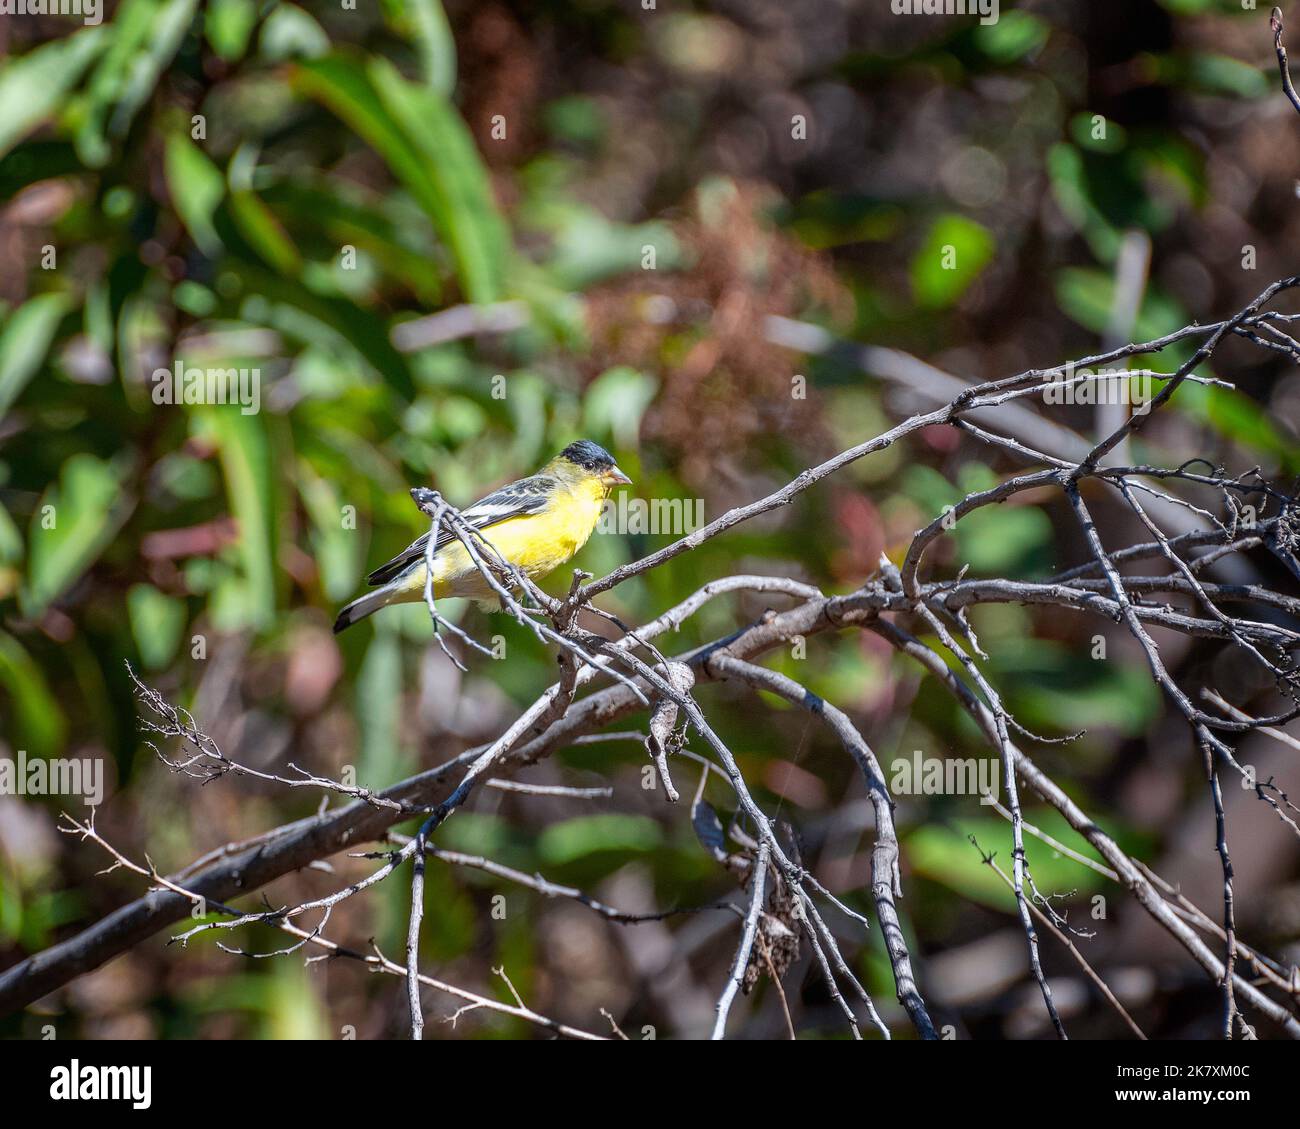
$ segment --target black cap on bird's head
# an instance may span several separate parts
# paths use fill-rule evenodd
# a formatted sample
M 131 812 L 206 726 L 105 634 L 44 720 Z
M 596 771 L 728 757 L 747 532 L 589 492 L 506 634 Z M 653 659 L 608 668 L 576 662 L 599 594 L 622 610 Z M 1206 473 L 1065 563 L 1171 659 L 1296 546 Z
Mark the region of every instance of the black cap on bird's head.
M 561 452 L 559 456 L 587 470 L 598 471 L 615 465 L 615 461 L 608 451 L 592 441 L 583 439 L 572 443 Z
M 631 480 L 619 469 L 612 455 L 601 446 L 589 440 L 583 439 L 570 444 L 560 454 L 560 458 L 600 477 L 610 485 L 619 484 L 630 484 Z

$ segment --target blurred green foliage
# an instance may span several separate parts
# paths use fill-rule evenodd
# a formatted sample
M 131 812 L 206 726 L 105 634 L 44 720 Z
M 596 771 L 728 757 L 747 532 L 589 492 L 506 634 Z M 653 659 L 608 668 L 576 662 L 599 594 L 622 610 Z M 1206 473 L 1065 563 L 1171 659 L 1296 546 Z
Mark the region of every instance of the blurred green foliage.
M 576 64 L 532 90 L 499 151 L 488 130 L 491 50 L 472 9 L 423 0 L 350 10 L 258 0 L 122 0 L 103 25 L 34 35 L 0 65 L 0 200 L 8 207 L 7 278 L 0 310 L 0 741 L 42 757 L 80 750 L 110 759 L 119 827 L 139 833 L 134 856 L 163 838 L 171 866 L 212 845 L 315 810 L 312 797 L 276 795 L 178 820 L 214 792 L 171 781 L 137 738 L 125 658 L 221 732 L 228 753 L 260 749 L 380 788 L 462 747 L 549 683 L 554 664 L 527 631 L 453 606 L 480 637 L 505 636 L 511 657 L 460 681 L 429 671 L 429 623 L 423 607 L 394 610 L 333 642 L 327 623 L 364 575 L 422 531 L 406 488 L 431 481 L 458 503 L 528 471 L 578 434 L 611 446 L 645 498 L 704 496 L 709 518 L 886 426 L 893 405 L 834 357 L 805 364 L 818 397 L 715 452 L 682 423 L 720 403 L 740 424 L 800 360 L 775 352 L 744 365 L 736 348 L 682 385 L 699 348 L 723 332 L 697 307 L 737 302 L 756 319 L 781 281 L 779 251 L 820 256 L 846 303 L 784 292 L 769 311 L 831 322 L 842 333 L 934 355 L 978 346 L 992 376 L 1088 351 L 1110 322 L 1117 250 L 1129 229 L 1180 241 L 1215 196 L 1209 159 L 1177 117 L 1101 112 L 1091 103 L 1083 33 L 1009 6 L 998 24 L 938 23 L 907 42 L 843 43 L 813 77 L 864 102 L 826 149 L 784 164 L 783 137 L 725 115 L 762 104 L 727 47 L 743 35 L 718 14 L 685 10 L 652 31 L 630 15 L 545 4 L 527 18 L 629 77 L 646 65 L 664 94 L 603 88 Z M 848 589 L 920 524 L 1006 473 L 982 452 L 921 443 L 856 464 L 777 523 L 748 526 L 610 594 L 607 606 L 629 621 L 650 617 L 712 577 L 738 571 L 796 573 L 828 589 Z M 572 748 L 556 759 L 566 775 L 620 780 L 610 811 L 469 810 L 447 825 L 444 844 L 563 881 L 592 885 L 632 866 L 666 905 L 703 904 L 728 890 L 682 820 L 637 788 L 643 750 L 627 743 Z M 1080 637 L 1013 607 L 976 615 L 995 676 L 1024 723 L 1054 735 L 1089 728 L 1079 759 L 1099 775 L 1124 742 L 1149 732 L 1162 707 L 1139 659 L 1094 663 Z M 968 718 L 913 670 L 846 636 L 771 661 L 866 719 L 883 753 L 981 749 Z M 295 963 L 202 966 L 158 1008 L 154 1031 L 193 1036 L 227 1012 L 240 1033 L 279 1037 L 331 1034 L 318 991 Z M 772 724 L 755 724 L 752 698 L 710 689 L 722 731 L 767 800 L 784 805 L 770 768 L 792 761 L 819 777 L 834 805 L 852 788 L 852 768 L 802 716 L 765 697 Z M 129 882 L 60 894 L 95 864 L 51 851 L 0 865 L 0 938 L 13 951 L 37 949 L 70 921 L 134 892 Z M 522 914 L 486 938 L 479 901 L 496 880 L 432 867 L 425 943 L 431 960 L 458 961 L 487 949 L 526 993 L 546 954 Z M 934 567 L 1041 579 L 1064 563 L 1048 512 L 1024 504 L 979 512 L 947 539 Z M 1183 387 L 1178 406 L 1196 439 L 1274 470 L 1300 471 L 1292 432 L 1251 389 Z M 980 904 L 1007 909 L 1003 889 L 964 837 L 997 848 L 1006 828 L 978 811 L 929 827 L 924 801 L 910 800 L 909 866 Z M 1144 89 L 1241 106 L 1272 91 L 1258 68 L 1196 42 L 1135 52 L 1129 78 Z M 175 365 L 258 370 L 261 407 L 156 402 L 154 373 Z M 458 304 L 522 303 L 524 327 L 408 351 L 394 344 L 411 320 Z M 1133 332 L 1149 338 L 1210 314 L 1153 272 Z M 648 350 L 630 323 L 604 324 L 591 311 L 626 292 L 677 303 Z M 946 93 L 950 146 L 906 160 L 921 85 Z M 577 563 L 598 574 L 669 541 L 669 535 L 596 536 Z M 355 931 L 394 948 L 404 931 L 405 889 L 388 883 Z M 672 645 L 682 649 L 735 628 L 738 605 L 720 601 L 689 621 Z M 1092 891 L 1096 875 L 1035 852 L 1039 885 Z M 1170 20 L 1233 10 L 1206 0 L 1164 0 Z M 647 184 L 635 207 L 604 207 L 594 184 L 614 196 L 638 174 Z M 860 957 L 875 990 L 890 975 L 876 936 Z M 533 45 L 521 30 L 505 70 L 525 75 Z M 701 158 L 754 149 L 721 176 Z M 868 154 L 859 136 L 871 99 L 880 100 Z M 815 80 L 788 75 L 789 93 L 815 98 Z M 745 195 L 746 180 L 778 184 L 781 196 Z M 735 220 L 748 207 L 767 244 Z M 709 240 L 735 249 L 723 271 Z M 876 156 L 897 185 L 872 176 Z

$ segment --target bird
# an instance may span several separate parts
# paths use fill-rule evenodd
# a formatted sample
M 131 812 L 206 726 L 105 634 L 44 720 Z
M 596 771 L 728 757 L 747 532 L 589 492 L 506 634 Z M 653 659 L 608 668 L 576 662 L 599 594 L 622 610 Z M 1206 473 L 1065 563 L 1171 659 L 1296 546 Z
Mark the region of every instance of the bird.
M 518 567 L 532 580 L 539 580 L 573 558 L 588 540 L 599 519 L 605 499 L 615 486 L 633 484 L 606 449 L 584 438 L 570 444 L 533 475 L 505 485 L 461 511 L 461 517 L 506 561 Z M 377 589 L 347 604 L 339 613 L 333 628 L 335 635 L 389 604 L 422 601 L 425 597 L 427 532 L 400 553 L 368 576 L 366 582 Z M 493 602 L 496 594 L 454 532 L 445 527 L 440 529 L 433 556 L 433 598 L 462 597 L 475 600 L 490 610 L 500 610 Z

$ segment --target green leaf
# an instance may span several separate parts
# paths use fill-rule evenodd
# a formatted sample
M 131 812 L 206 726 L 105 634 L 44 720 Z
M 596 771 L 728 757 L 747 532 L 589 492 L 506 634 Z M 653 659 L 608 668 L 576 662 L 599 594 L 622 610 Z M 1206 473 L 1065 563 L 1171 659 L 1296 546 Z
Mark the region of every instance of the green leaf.
M 37 756 L 52 756 L 64 745 L 66 724 L 61 706 L 50 690 L 38 665 L 14 637 L 0 631 L 0 686 L 8 692 L 10 716 L 13 720 L 13 732 L 5 734 L 7 741 Z
M 0 935 L 8 945 L 18 939 L 23 929 L 23 891 L 18 875 L 0 870 Z
M 1093 200 L 1082 151 L 1071 144 L 1060 142 L 1050 148 L 1047 155 L 1047 165 L 1054 199 L 1066 218 L 1085 235 L 1096 258 L 1104 262 L 1114 261 L 1122 237 Z M 1107 122 L 1104 140 L 1092 144 L 1110 146 L 1115 139 L 1122 140 L 1122 135 L 1113 132 L 1117 127 Z M 1082 128 L 1091 129 L 1089 120 L 1077 116 L 1074 120 L 1076 130 L 1086 121 Z
M 538 856 L 546 865 L 561 866 L 601 852 L 646 852 L 658 846 L 663 836 L 660 827 L 655 821 L 643 816 L 610 813 L 576 818 L 548 825 L 537 839 Z
M 943 214 L 935 220 L 921 248 L 912 260 L 911 271 L 913 291 L 920 306 L 932 309 L 953 305 L 972 283 L 994 255 L 994 242 L 990 233 L 978 223 L 958 214 Z
M 1142 221 L 1154 230 L 1168 226 L 1178 213 L 1181 200 L 1197 209 L 1210 200 L 1207 164 L 1205 154 L 1182 138 L 1172 135 L 1157 135 L 1147 138 L 1140 149 L 1141 173 L 1146 192 L 1153 192 L 1153 185 L 1158 185 L 1157 194 L 1171 197 L 1162 203 L 1149 202 L 1144 210 L 1151 219 Z
M 997 576 L 1041 573 L 1047 566 L 1047 549 L 1051 545 L 1053 533 L 1050 519 L 1042 510 L 1031 506 L 1003 507 L 980 509 L 961 519 L 955 529 L 958 559 L 979 574 Z
M 594 149 L 606 137 L 608 125 L 604 112 L 596 99 L 582 95 L 572 95 L 555 99 L 547 104 L 542 111 L 548 133 L 557 140 L 569 145 Z
M 263 201 L 251 190 L 239 189 L 231 191 L 230 202 L 231 214 L 242 235 L 270 266 L 283 276 L 296 277 L 302 273 L 302 261 L 297 248 L 277 219 Z
M 1193 89 L 1209 93 L 1248 99 L 1261 98 L 1271 90 L 1274 75 L 1267 77 L 1256 67 L 1232 57 L 1210 53 L 1197 53 L 1190 55 L 1185 62 L 1185 85 Z
M 164 456 L 153 466 L 152 477 L 158 488 L 164 490 L 174 498 L 187 502 L 204 501 L 214 496 L 219 488 L 217 474 L 211 463 L 182 452 L 174 452 Z
M 449 244 L 458 263 L 461 282 L 469 299 L 482 304 L 497 300 L 501 293 L 508 237 L 505 223 L 497 208 L 488 176 L 467 126 L 448 100 L 433 90 L 410 83 L 387 61 L 378 57 L 369 63 L 369 76 L 386 107 L 403 126 L 419 154 L 433 193 L 428 195 L 430 215 Z
M 978 25 L 973 31 L 973 39 L 980 50 L 995 63 L 1007 65 L 1037 51 L 1046 43 L 1050 30 L 1046 22 L 1039 17 L 1023 11 L 1008 11 L 1002 13 L 996 23 Z
M 358 582 L 361 571 L 361 540 L 355 529 L 345 528 L 342 501 L 333 483 L 314 472 L 306 461 L 299 462 L 299 492 L 312 525 L 311 536 L 315 558 L 320 571 L 322 587 L 331 600 L 343 600 L 352 594 Z
M 316 20 L 304 10 L 291 4 L 283 4 L 274 8 L 263 24 L 259 39 L 259 54 L 263 60 L 278 62 L 293 58 L 315 58 L 328 54 L 331 44 L 327 34 Z
M 107 34 L 102 27 L 88 27 L 48 43 L 6 63 L 0 71 L 0 157 L 9 152 L 18 141 L 61 108 L 68 92 L 79 80 L 83 71 L 107 43 Z
M 441 0 L 410 0 L 410 17 L 414 27 L 416 44 L 420 54 L 425 80 L 429 87 L 445 97 L 450 97 L 455 89 L 457 73 L 457 53 L 449 22 Z
M 1039 731 L 1065 733 L 1098 729 L 1118 731 L 1131 738 L 1139 737 L 1161 712 L 1161 694 L 1143 665 L 1121 662 L 1099 662 L 1082 653 L 1049 640 L 1026 638 L 1013 650 L 1005 648 L 993 652 L 992 667 L 1009 688 L 1007 696 L 1011 712 L 1024 724 Z
M 916 828 L 905 836 L 903 848 L 912 870 L 974 901 L 1012 914 L 1016 913 L 1014 892 L 983 860 L 983 853 L 992 853 L 1003 872 L 1010 875 L 1011 827 L 1005 820 L 992 816 L 984 818 L 958 818 L 948 825 L 929 823 Z M 1045 893 L 1086 895 L 1101 888 L 1108 880 L 1096 871 L 1027 836 L 1027 851 L 1037 887 Z M 1094 855 L 1086 844 L 1078 844 L 1063 820 L 1036 812 L 1031 821 L 1086 856 Z M 968 839 L 974 833 L 979 851 Z
M 1290 474 L 1300 472 L 1300 451 L 1293 440 L 1279 429 L 1269 411 L 1239 389 L 1230 389 L 1184 382 L 1175 393 L 1170 405 L 1184 414 L 1205 423 L 1219 433 L 1250 451 L 1271 456 Z
M 136 584 L 129 589 L 127 595 L 127 610 L 132 632 L 140 658 L 146 668 L 156 670 L 166 666 L 176 654 L 186 620 L 185 601 L 166 595 L 149 584 Z
M 297 88 L 322 102 L 366 139 L 375 148 L 427 214 L 456 261 L 458 277 L 467 300 L 479 303 L 492 302 L 501 295 L 507 242 L 506 226 L 496 207 L 488 177 L 465 124 L 448 101 L 435 91 L 409 82 L 384 60 L 375 58 L 365 69 L 347 57 L 337 55 L 300 64 L 293 73 Z
M 23 550 L 22 535 L 7 508 L 0 507 L 0 566 L 14 565 L 20 560 Z M 0 596 L 4 592 L 0 590 Z
M 293 183 L 282 182 L 271 185 L 261 194 L 283 224 L 291 225 L 302 240 L 327 239 L 337 262 L 337 249 L 349 243 L 373 258 L 385 273 L 412 289 L 420 306 L 435 307 L 441 304 L 444 273 L 438 268 L 435 239 L 401 221 L 398 210 L 388 198 L 353 185 L 299 176 Z
M 399 752 L 402 676 L 400 642 L 398 634 L 377 621 L 373 637 L 368 646 L 356 683 L 356 710 L 360 741 L 357 770 L 359 784 L 379 790 L 400 778 L 404 759 Z
M 231 279 L 237 279 L 245 296 L 243 316 L 273 328 L 306 345 L 329 350 L 341 345 L 355 351 L 355 358 L 348 358 L 359 368 L 370 367 L 401 396 L 409 399 L 414 393 L 412 378 L 406 359 L 391 345 L 386 322 L 372 311 L 350 301 L 328 298 L 314 294 L 298 281 L 262 267 L 256 263 L 227 257 Z
M 63 294 L 48 294 L 31 298 L 12 314 L 0 335 L 0 416 L 8 411 L 45 360 L 60 321 L 69 308 L 69 299 Z
M 123 523 L 130 507 L 123 501 L 118 473 L 111 465 L 83 452 L 70 456 L 63 465 L 58 484 L 47 491 L 34 517 L 29 533 L 28 584 L 22 599 L 25 615 L 39 615 L 87 570 Z
M 1056 294 L 1059 307 L 1077 322 L 1095 333 L 1103 333 L 1109 321 L 1114 284 L 1114 278 L 1106 272 L 1093 268 L 1067 268 L 1058 273 L 1056 284 Z
M 644 412 L 653 400 L 657 390 L 657 383 L 652 376 L 627 366 L 617 366 L 601 374 L 588 388 L 583 406 L 585 434 L 610 434 L 616 445 L 627 448 L 635 445 Z
M 214 51 L 224 60 L 230 62 L 238 60 L 246 51 L 249 38 L 257 18 L 256 4 L 251 0 L 209 0 L 205 16 L 205 34 Z
M 927 521 L 936 516 L 946 507 L 955 504 L 962 495 L 956 484 L 933 467 L 920 463 L 912 463 L 903 472 L 901 483 L 904 493 L 920 505 Z
M 212 220 L 226 190 L 226 181 L 217 166 L 183 133 L 174 132 L 167 138 L 164 155 L 164 169 L 170 195 L 177 213 L 200 249 L 211 258 L 220 254 L 222 245 Z
M 304 965 L 281 960 L 274 963 L 270 974 L 258 980 L 264 991 L 258 1036 L 270 1040 L 321 1040 L 333 1037 L 317 982 L 311 979 Z
M 1114 276 L 1109 272 L 1093 268 L 1065 268 L 1057 274 L 1055 282 L 1056 297 L 1061 310 L 1086 328 L 1099 335 L 1105 333 L 1110 321 L 1114 289 Z M 1185 312 L 1174 302 L 1155 291 L 1148 291 L 1134 326 L 1134 340 L 1141 341 L 1158 338 L 1186 324 Z
M 114 39 L 89 84 L 85 116 L 76 138 L 77 150 L 85 163 L 97 168 L 107 163 L 111 153 L 108 138 L 124 138 L 137 112 L 154 93 L 162 73 L 176 53 L 194 18 L 198 0 L 123 0 L 113 23 Z
M 1122 125 L 1101 116 L 1079 111 L 1070 119 L 1069 132 L 1075 143 L 1080 149 L 1103 153 L 1118 153 L 1123 151 L 1129 143 L 1128 134 Z M 1082 177 L 1082 166 L 1077 166 L 1072 174 Z
M 547 265 L 557 284 L 577 290 L 587 288 L 605 279 L 640 269 L 646 246 L 655 248 L 655 265 L 658 270 L 672 270 L 680 264 L 682 256 L 677 238 L 667 225 L 652 222 L 638 225 L 628 225 L 612 222 L 593 208 L 565 205 L 554 218 L 559 220 L 554 233 L 552 254 Z
M 448 849 L 497 859 L 510 858 L 512 863 L 526 861 L 528 852 L 520 853 L 517 844 L 512 843 L 512 827 L 510 821 L 499 815 L 464 809 L 439 829 L 438 836 L 440 844 Z
M 238 625 L 262 629 L 271 623 L 275 610 L 275 546 L 277 542 L 271 447 L 262 416 L 245 414 L 233 406 L 210 406 L 201 410 L 201 420 L 218 444 L 229 504 L 239 528 L 238 552 L 241 566 L 239 604 L 226 606 L 223 613 L 234 618 Z
M 106 164 L 110 154 L 106 133 L 108 116 L 113 106 L 126 88 L 135 57 L 144 47 L 160 11 L 160 0 L 123 0 L 116 11 L 111 28 L 111 42 L 88 82 L 75 141 L 78 155 L 85 164 L 96 168 Z

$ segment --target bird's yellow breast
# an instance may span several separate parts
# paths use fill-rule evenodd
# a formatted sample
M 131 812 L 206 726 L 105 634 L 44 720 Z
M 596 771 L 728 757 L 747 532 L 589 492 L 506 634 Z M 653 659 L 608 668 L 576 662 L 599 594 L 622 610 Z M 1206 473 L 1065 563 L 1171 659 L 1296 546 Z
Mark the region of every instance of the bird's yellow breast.
M 482 535 L 502 557 L 521 568 L 530 578 L 538 580 L 573 558 L 591 536 L 599 519 L 606 489 L 598 480 L 581 482 L 557 491 L 542 512 L 508 519 L 486 528 Z M 493 599 L 493 593 L 461 543 L 457 540 L 441 549 L 435 558 L 435 595 Z M 423 588 L 423 571 L 421 567 L 411 579 L 412 587 Z

